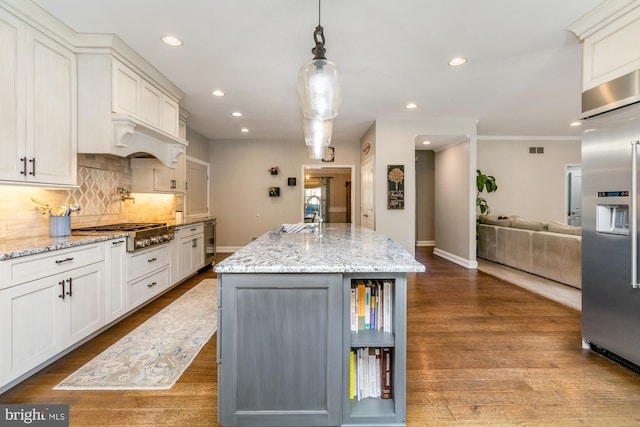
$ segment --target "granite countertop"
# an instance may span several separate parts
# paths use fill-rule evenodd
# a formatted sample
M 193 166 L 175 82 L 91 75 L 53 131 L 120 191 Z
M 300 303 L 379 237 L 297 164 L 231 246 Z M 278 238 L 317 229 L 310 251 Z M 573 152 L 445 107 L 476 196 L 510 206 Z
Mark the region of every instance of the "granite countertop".
M 93 232 L 85 234 L 77 233 L 70 236 L 62 237 L 51 237 L 47 235 L 18 239 L 14 239 L 0 240 L 0 261 L 25 256 L 51 251 L 64 249 L 119 238 L 127 238 L 128 232 Z M 179 224 L 173 222 L 167 222 L 167 225 L 175 225 L 177 228 L 211 220 L 215 221 L 216 217 L 207 217 L 205 218 L 188 218 Z
M 214 267 L 216 273 L 340 273 L 363 272 L 425 272 L 425 267 L 419 263 L 401 245 L 381 234 L 368 229 L 348 224 L 325 224 L 322 236 L 315 233 L 282 233 L 279 228 L 265 234 L 222 261 Z
M 127 238 L 127 232 L 112 233 L 103 233 L 88 235 L 76 235 L 61 237 L 40 236 L 21 239 L 12 239 L 4 241 L 0 241 L 0 261 L 51 251 L 64 249 L 119 238 Z

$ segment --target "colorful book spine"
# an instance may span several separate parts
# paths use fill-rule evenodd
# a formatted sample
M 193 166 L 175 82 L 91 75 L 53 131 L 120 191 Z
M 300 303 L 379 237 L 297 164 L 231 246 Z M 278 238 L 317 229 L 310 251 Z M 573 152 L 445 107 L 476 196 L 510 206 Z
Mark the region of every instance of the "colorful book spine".
M 392 360 L 391 349 L 387 347 L 382 348 L 382 354 L 381 358 L 382 364 L 381 370 L 382 374 L 381 385 L 381 397 L 384 399 L 388 399 L 392 398 L 393 394 L 393 383 Z
M 355 352 L 352 350 L 349 355 L 350 377 L 350 383 L 349 396 L 352 401 L 356 395 L 355 391 L 356 389 L 355 380 L 356 382 L 355 360 Z
M 356 289 L 352 287 L 350 290 L 350 330 L 353 332 L 357 332 L 358 328 L 357 321 L 357 294 Z
M 357 313 L 358 319 L 358 330 L 364 330 L 365 320 L 365 285 L 363 281 L 358 281 L 357 286 L 357 297 L 358 315 Z
M 365 310 L 364 329 L 366 330 L 370 329 L 371 325 L 370 323 L 371 319 L 370 313 L 371 305 L 371 289 L 368 285 L 365 288 Z

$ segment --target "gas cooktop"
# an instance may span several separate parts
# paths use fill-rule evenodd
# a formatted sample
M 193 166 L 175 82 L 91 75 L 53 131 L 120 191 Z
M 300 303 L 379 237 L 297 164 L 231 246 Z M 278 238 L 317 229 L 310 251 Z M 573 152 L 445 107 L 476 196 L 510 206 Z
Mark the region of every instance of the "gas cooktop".
M 73 232 L 118 232 L 120 231 L 125 232 L 146 230 L 165 226 L 165 223 L 117 223 L 119 224 L 114 224 L 94 226 L 87 227 L 77 228 L 72 229 Z

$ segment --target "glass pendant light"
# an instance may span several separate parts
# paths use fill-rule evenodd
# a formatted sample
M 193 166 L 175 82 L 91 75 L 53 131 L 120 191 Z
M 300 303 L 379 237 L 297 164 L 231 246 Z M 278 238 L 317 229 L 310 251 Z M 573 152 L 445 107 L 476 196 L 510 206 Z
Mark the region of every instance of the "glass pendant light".
M 320 160 L 324 159 L 326 154 L 327 148 L 326 146 L 308 146 L 309 158 L 312 159 L 316 160 Z
M 311 146 L 317 146 L 326 147 L 330 145 L 331 141 L 333 124 L 333 120 L 318 120 L 305 118 L 303 124 L 306 145 Z
M 319 1 L 319 23 L 314 32 L 314 40 L 316 45 L 312 50 L 314 56 L 312 61 L 302 66 L 298 74 L 298 89 L 303 113 L 306 118 L 322 120 L 333 119 L 338 115 L 338 111 L 341 99 L 338 70 L 334 64 L 326 59 L 324 46 L 325 42 L 323 28 L 320 24 L 320 0 Z

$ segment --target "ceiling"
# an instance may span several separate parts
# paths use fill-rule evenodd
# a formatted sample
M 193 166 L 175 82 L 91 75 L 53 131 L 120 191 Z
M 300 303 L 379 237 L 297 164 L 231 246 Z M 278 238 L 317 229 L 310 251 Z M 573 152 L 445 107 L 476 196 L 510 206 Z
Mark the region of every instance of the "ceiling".
M 357 142 L 376 119 L 412 119 L 453 117 L 478 119 L 478 136 L 577 136 L 581 130 L 568 125 L 579 117 L 581 84 L 581 46 L 576 37 L 565 28 L 601 2 L 597 0 L 323 0 L 321 7 L 321 20 L 326 39 L 327 56 L 341 71 L 342 101 L 339 115 L 334 122 L 333 141 Z M 301 66 L 312 59 L 313 31 L 318 22 L 317 0 L 108 0 L 34 0 L 77 32 L 115 33 L 187 94 L 181 104 L 190 114 L 188 126 L 209 139 L 303 140 L 302 119 L 297 92 L 297 73 Z M 176 35 L 185 42 L 181 47 L 169 47 L 159 40 L 166 34 Z M 465 56 L 469 61 L 461 67 L 450 67 L 447 62 L 454 56 Z M 223 89 L 225 97 L 211 96 L 212 89 Z M 418 104 L 414 110 L 404 108 L 409 101 Z M 243 117 L 232 117 L 234 110 L 243 113 Z M 240 133 L 245 126 L 249 133 Z

